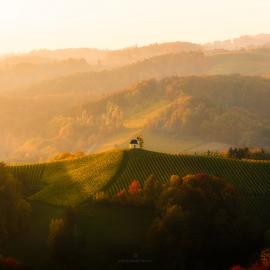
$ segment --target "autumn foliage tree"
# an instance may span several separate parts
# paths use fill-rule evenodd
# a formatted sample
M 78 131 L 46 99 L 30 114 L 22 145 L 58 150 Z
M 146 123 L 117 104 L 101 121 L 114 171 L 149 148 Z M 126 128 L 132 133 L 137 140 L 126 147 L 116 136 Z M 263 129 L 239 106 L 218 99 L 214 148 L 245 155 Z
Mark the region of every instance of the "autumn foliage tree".
M 260 237 L 260 223 L 256 218 L 248 214 L 242 202 L 238 193 L 229 182 L 216 177 L 204 174 L 184 176 L 182 184 L 178 181 L 171 181 L 164 186 L 160 195 L 159 204 L 160 208 L 158 218 L 154 221 L 150 231 L 150 236 L 151 242 L 156 254 L 160 254 L 157 259 L 158 260 L 162 257 L 162 261 L 168 268 L 174 265 L 175 269 L 206 269 L 205 263 L 214 265 L 220 262 L 229 263 L 227 259 L 233 260 L 234 256 L 245 256 L 250 253 L 257 244 Z
M 153 174 L 145 181 L 143 189 L 143 194 L 144 202 L 148 205 L 154 206 L 157 202 L 162 189 L 162 185 L 160 183 Z
M 139 194 L 142 190 L 140 182 L 137 180 L 133 180 L 130 184 L 128 189 L 128 193 L 131 195 L 135 195 Z
M 270 250 L 268 247 L 267 249 L 263 249 L 260 253 L 260 258 L 254 263 L 247 267 L 243 267 L 239 265 L 235 265 L 230 268 L 230 270 L 269 270 L 270 268 Z
M 170 177 L 170 181 L 169 182 L 171 186 L 179 186 L 181 185 L 183 180 L 177 175 L 173 175 Z
M 25 266 L 19 261 L 16 259 L 12 257 L 4 257 L 0 255 L 0 269 L 3 270 L 29 270 L 31 269 Z
M 142 188 L 140 182 L 137 180 L 133 180 L 130 184 L 127 190 L 124 189 L 120 191 L 117 193 L 115 198 L 117 202 L 119 202 L 122 204 L 137 205 L 142 204 Z
M 84 257 L 84 251 L 85 243 L 79 232 L 77 222 L 77 216 L 75 210 L 70 208 L 67 211 L 64 218 L 54 219 L 51 220 L 49 227 L 48 244 L 50 251 L 52 259 L 62 267 L 63 266 L 68 269 L 74 269 L 74 267 L 83 267 Z

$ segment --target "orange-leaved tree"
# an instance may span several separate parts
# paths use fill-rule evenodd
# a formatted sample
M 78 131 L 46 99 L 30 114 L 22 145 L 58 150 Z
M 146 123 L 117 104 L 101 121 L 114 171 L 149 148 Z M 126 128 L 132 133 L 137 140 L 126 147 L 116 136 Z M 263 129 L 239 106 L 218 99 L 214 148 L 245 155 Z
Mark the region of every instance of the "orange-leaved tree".
M 132 195 L 139 194 L 142 190 L 140 182 L 137 180 L 133 180 L 130 184 L 128 189 L 128 193 Z

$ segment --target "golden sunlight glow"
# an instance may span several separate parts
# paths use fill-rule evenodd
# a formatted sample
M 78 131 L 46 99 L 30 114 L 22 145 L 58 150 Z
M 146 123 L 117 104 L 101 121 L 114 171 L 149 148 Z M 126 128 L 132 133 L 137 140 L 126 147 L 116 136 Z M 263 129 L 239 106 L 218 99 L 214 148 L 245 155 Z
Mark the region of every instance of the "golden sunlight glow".
M 22 51 L 40 48 L 87 47 L 116 48 L 139 44 L 179 40 L 203 42 L 234 37 L 239 35 L 265 33 L 269 33 L 270 18 L 268 14 L 270 7 L 270 0 L 165 0 L 54 0 L 0 0 L 0 53 L 15 51 Z

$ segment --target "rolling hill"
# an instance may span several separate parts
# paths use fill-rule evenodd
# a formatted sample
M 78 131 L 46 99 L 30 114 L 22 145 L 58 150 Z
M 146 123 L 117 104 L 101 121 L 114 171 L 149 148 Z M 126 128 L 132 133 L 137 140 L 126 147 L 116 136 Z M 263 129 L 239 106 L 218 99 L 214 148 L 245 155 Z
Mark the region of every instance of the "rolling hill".
M 66 59 L 59 61 L 52 59 L 46 59 L 34 57 L 14 57 L 6 59 L 0 62 L 0 94 L 7 94 L 11 95 L 14 94 L 20 94 L 23 88 L 27 88 L 34 84 L 44 81 L 49 80 L 63 76 L 67 76 L 75 74 L 79 72 L 87 72 L 95 70 L 102 70 L 94 67 L 90 65 L 83 59 Z
M 22 91 L 26 88 L 34 88 L 37 90 L 44 87 L 49 81 L 57 79 L 58 84 L 63 78 L 67 77 L 67 84 L 70 83 L 69 75 L 72 79 L 76 74 L 86 72 L 99 72 L 105 70 L 109 70 L 136 63 L 152 57 L 175 53 L 180 53 L 200 50 L 200 45 L 184 42 L 170 42 L 172 43 L 154 44 L 142 47 L 133 47 L 114 51 L 85 48 L 62 49 L 53 51 L 47 50 L 37 50 L 29 53 L 0 57 L 0 93 L 7 94 L 26 95 L 28 91 Z M 44 95 L 50 94 L 45 92 Z
M 26 165 L 10 165 L 9 170 L 16 175 L 24 174 L 32 185 L 38 185 L 41 189 L 30 196 L 31 200 L 43 202 L 61 206 L 77 205 L 89 199 L 94 198 L 96 194 L 102 191 L 112 196 L 123 189 L 126 189 L 132 180 L 137 179 L 143 185 L 145 180 L 151 175 L 155 175 L 158 180 L 162 183 L 167 182 L 171 175 L 177 174 L 182 177 L 189 174 L 205 173 L 221 177 L 230 182 L 240 191 L 242 195 L 253 210 L 264 212 L 269 205 L 270 199 L 270 163 L 267 161 L 259 161 L 236 160 L 205 156 L 195 155 L 186 155 L 182 154 L 176 155 L 134 149 L 136 150 L 113 151 L 90 155 L 79 159 L 62 161 L 50 163 Z
M 238 37 L 239 38 L 230 39 L 222 41 L 214 41 L 216 42 L 207 43 L 203 45 L 204 49 L 209 50 L 214 49 L 218 49 L 235 50 L 245 48 L 260 47 L 269 46 L 270 44 L 270 35 L 268 34 L 259 34 L 257 35 L 246 35 Z
M 269 73 L 269 68 L 267 62 L 269 59 L 269 35 L 258 35 L 256 36 L 244 36 L 232 40 L 220 41 L 214 43 L 202 45 L 186 42 L 171 42 L 138 47 L 137 46 L 116 50 L 105 50 L 89 48 L 74 48 L 54 50 L 37 50 L 24 54 L 4 56 L 0 58 L 0 92 L 17 88 L 27 88 L 39 90 L 40 87 L 43 90 L 60 89 L 69 86 L 73 89 L 75 80 L 84 80 L 84 83 L 77 84 L 78 88 L 85 87 L 100 91 L 104 88 L 109 88 L 111 83 L 113 90 L 125 87 L 134 81 L 137 76 L 139 81 L 153 77 L 162 77 L 174 75 L 188 75 L 201 74 L 227 74 L 231 73 L 252 74 L 265 74 Z M 181 62 L 181 56 L 191 52 L 200 53 L 205 56 L 193 59 L 186 63 Z M 122 69 L 131 72 L 130 76 L 122 79 L 129 80 L 126 85 L 124 81 L 117 84 L 111 77 L 116 76 L 120 77 L 127 76 Z M 110 81 L 108 86 L 104 86 L 99 76 L 105 76 L 105 80 Z M 160 70 L 159 65 L 163 65 L 164 71 L 164 75 Z M 170 58 L 175 58 L 178 68 Z M 186 70 L 183 68 L 183 64 L 190 67 Z M 99 75 L 99 72 L 105 70 L 111 72 L 103 72 Z M 88 72 L 87 74 L 81 75 L 76 73 L 83 73 Z M 57 87 L 52 86 L 57 83 Z M 138 72 L 141 67 L 142 71 Z
M 202 51 L 194 51 L 159 55 L 123 66 L 117 68 L 105 70 L 97 72 L 80 72 L 71 75 L 58 77 L 51 80 L 45 80 L 32 85 L 25 89 L 20 89 L 24 95 L 42 95 L 82 91 L 99 93 L 100 94 L 111 93 L 123 88 L 125 88 L 144 80 L 148 80 L 153 78 L 160 79 L 170 76 L 208 75 L 228 74 L 232 74 L 236 73 L 246 75 L 264 75 L 270 73 L 270 68 L 269 64 L 270 56 L 270 49 L 266 48 L 252 49 L 246 50 L 206 53 Z
M 0 98 L 0 125 L 6 128 L 0 134 L 0 160 L 29 162 L 46 160 L 60 152 L 73 151 L 96 152 L 107 150 L 125 148 L 130 138 L 139 134 L 143 135 L 146 140 L 146 149 L 172 153 L 183 152 L 198 152 L 210 150 L 226 150 L 230 146 L 262 147 L 266 148 L 270 146 L 269 136 L 270 132 L 269 106 L 270 98 L 270 80 L 259 76 L 224 75 L 206 76 L 168 77 L 161 80 L 154 79 L 141 82 L 122 90 L 99 99 L 95 99 L 83 94 L 73 94 L 48 97 L 44 99 L 34 98 Z
M 83 112 L 87 115 L 104 115 L 109 105 L 113 104 L 121 113 L 122 129 L 114 131 L 102 144 L 98 149 L 105 149 L 109 145 L 117 147 L 125 147 L 129 138 L 137 134 L 144 134 L 147 138 L 146 149 L 156 150 L 158 146 L 159 151 L 171 151 L 165 144 L 164 138 L 168 139 L 167 144 L 173 143 L 175 147 L 174 152 L 183 151 L 182 142 L 186 143 L 186 148 L 194 152 L 199 146 L 217 143 L 224 146 L 223 151 L 230 145 L 242 145 L 252 147 L 265 147 L 269 146 L 268 135 L 269 126 L 268 109 L 270 89 L 269 80 L 259 77 L 232 75 L 228 76 L 205 76 L 171 77 L 159 81 L 151 80 L 140 83 L 130 89 L 114 94 L 94 103 L 86 103 L 76 111 L 74 111 L 74 116 Z M 156 141 L 160 137 L 160 144 Z M 222 150 L 219 146 L 216 150 Z
M 82 58 L 86 60 L 90 65 L 94 65 L 101 66 L 104 68 L 109 69 L 127 65 L 133 63 L 149 58 L 159 55 L 174 53 L 178 53 L 192 51 L 197 51 L 201 49 L 200 45 L 188 42 L 167 42 L 169 43 L 152 44 L 140 47 L 135 46 L 117 50 L 107 50 L 88 48 L 74 48 L 54 50 L 35 50 L 26 55 L 30 56 L 61 60 L 70 58 L 74 58 L 78 59 Z
M 20 166 L 12 165 L 8 168 L 16 175 L 22 175 L 26 177 L 31 185 L 36 185 L 42 188 L 36 193 L 29 197 L 34 200 L 46 202 L 55 205 L 65 206 L 72 205 L 76 205 L 93 196 L 111 180 L 119 169 L 124 153 L 119 151 L 106 152 L 108 153 L 95 154 L 73 160 L 60 161 L 33 165 L 29 164 Z

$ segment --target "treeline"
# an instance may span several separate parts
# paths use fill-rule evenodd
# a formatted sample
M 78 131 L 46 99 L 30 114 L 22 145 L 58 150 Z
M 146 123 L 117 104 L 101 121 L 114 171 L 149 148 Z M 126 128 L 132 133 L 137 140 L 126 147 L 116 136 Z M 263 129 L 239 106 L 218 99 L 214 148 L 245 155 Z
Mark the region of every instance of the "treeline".
M 142 186 L 138 180 L 133 180 L 127 188 L 119 192 L 112 197 L 108 197 L 105 193 L 99 193 L 93 204 L 106 204 L 116 207 L 126 207 L 130 210 L 134 209 L 147 208 L 152 209 L 155 217 L 145 233 L 145 246 L 136 247 L 144 252 L 147 250 L 147 255 L 151 260 L 150 269 L 228 269 L 233 266 L 232 270 L 241 269 L 239 265 L 250 265 L 250 258 L 254 258 L 254 265 L 259 250 L 267 256 L 266 248 L 270 246 L 269 234 L 270 230 L 269 224 L 264 222 L 248 209 L 245 201 L 235 188 L 228 182 L 217 177 L 200 173 L 195 175 L 188 175 L 182 178 L 177 175 L 172 175 L 167 184 L 162 184 L 154 175 L 150 176 Z M 68 209 L 62 218 L 52 219 L 49 225 L 48 246 L 52 260 L 59 269 L 72 269 L 76 268 L 87 269 L 96 260 L 87 253 L 92 249 L 91 242 L 86 242 L 82 232 L 79 209 Z M 117 261 L 119 254 L 125 254 L 125 250 L 118 250 L 117 255 L 113 253 L 101 255 Z M 264 261 L 259 260 L 256 265 L 263 265 Z
M 228 182 L 217 177 L 201 173 L 194 175 L 188 175 L 182 178 L 176 175 L 172 176 L 167 184 L 161 184 L 154 175 L 150 176 L 142 187 L 138 180 L 133 180 L 127 189 L 123 189 L 112 198 L 100 193 L 97 198 L 97 202 L 118 203 L 125 207 L 130 205 L 144 207 L 152 207 L 156 209 L 157 215 L 149 229 L 147 246 L 150 250 L 158 269 L 228 269 L 237 262 L 248 264 L 250 258 L 257 254 L 258 249 L 264 249 L 270 246 L 270 240 L 269 235 L 270 227 L 248 210 L 245 202 L 235 188 Z
M 269 160 L 270 158 L 270 153 L 263 148 L 259 148 L 239 147 L 230 147 L 228 150 L 224 151 L 213 151 L 209 150 L 200 154 L 209 156 L 225 158 L 237 159 L 241 159 L 260 160 Z
M 234 148 L 230 147 L 227 153 L 227 157 L 237 159 L 244 159 L 263 160 L 269 160 L 270 158 L 270 153 L 265 151 L 263 148 L 256 150 L 252 150 L 247 147 L 243 148 Z
M 13 258 L 5 257 L 6 253 L 6 249 L 8 242 L 13 241 L 13 239 L 28 229 L 31 221 L 31 214 L 32 210 L 31 206 L 24 198 L 24 189 L 22 183 L 12 175 L 8 171 L 6 167 L 3 163 L 0 163 L 0 268 L 7 269 L 25 269 L 22 264 Z
M 270 82 L 265 79 L 256 77 L 244 77 L 236 75 L 230 76 L 199 77 L 177 78 L 171 78 L 161 81 L 161 84 L 164 88 L 164 93 L 172 100 L 174 100 L 170 106 L 157 117 L 149 122 L 147 129 L 153 132 L 160 133 L 164 135 L 179 138 L 199 139 L 208 142 L 216 142 L 235 145 L 245 145 L 249 147 L 265 147 L 270 145 L 270 121 L 268 117 L 269 109 L 268 103 L 270 99 L 269 92 L 270 86 Z

